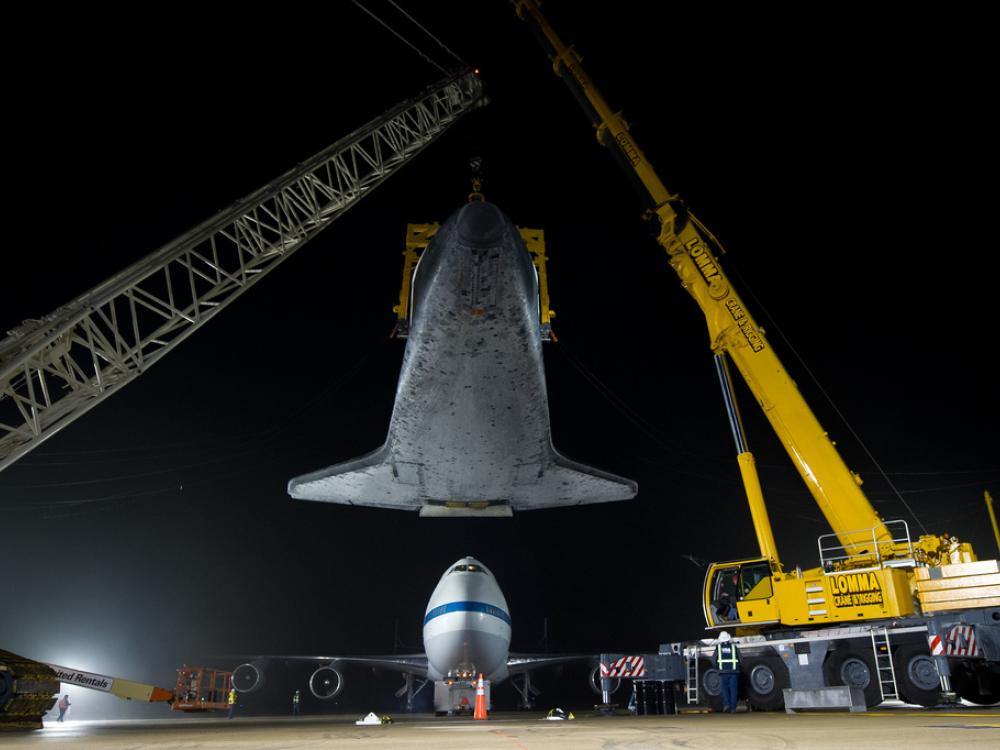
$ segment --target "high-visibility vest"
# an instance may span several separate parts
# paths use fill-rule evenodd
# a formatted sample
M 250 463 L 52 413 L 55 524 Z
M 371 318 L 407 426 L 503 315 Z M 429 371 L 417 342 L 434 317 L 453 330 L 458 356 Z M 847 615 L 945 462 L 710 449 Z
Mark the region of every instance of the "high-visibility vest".
M 736 671 L 740 662 L 737 645 L 731 642 L 717 644 L 716 661 L 719 669 L 726 671 Z
M 228 704 L 233 706 L 236 702 L 236 693 L 234 689 L 231 689 L 229 693 L 228 700 Z
M 293 694 L 293 704 L 299 704 L 300 702 L 300 693 L 301 692 L 297 691 Z

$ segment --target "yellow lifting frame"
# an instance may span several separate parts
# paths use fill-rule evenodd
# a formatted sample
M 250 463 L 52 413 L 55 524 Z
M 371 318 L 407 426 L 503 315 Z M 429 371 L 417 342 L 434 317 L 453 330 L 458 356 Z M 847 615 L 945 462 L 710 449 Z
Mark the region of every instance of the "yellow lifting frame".
M 412 223 L 407 225 L 407 229 L 401 287 L 398 302 L 392 308 L 397 317 L 397 322 L 392 335 L 401 338 L 408 337 L 411 310 L 410 306 L 413 274 L 421 255 L 440 228 L 440 223 Z M 540 229 L 517 227 L 537 271 L 539 295 L 539 321 L 543 340 L 551 340 L 551 321 L 556 316 L 550 305 L 545 248 L 544 230 Z

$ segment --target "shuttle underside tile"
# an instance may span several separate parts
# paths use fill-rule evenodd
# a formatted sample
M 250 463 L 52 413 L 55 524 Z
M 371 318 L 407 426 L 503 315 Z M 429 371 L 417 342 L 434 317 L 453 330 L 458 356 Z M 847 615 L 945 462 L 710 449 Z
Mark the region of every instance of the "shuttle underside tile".
M 449 218 L 425 251 L 414 275 L 412 321 L 386 444 L 369 455 L 295 478 L 288 485 L 292 498 L 388 508 L 419 510 L 425 516 L 507 516 L 512 511 L 615 501 L 633 497 L 638 489 L 633 481 L 571 461 L 557 453 L 552 445 L 541 347 L 536 270 L 516 228 L 494 205 L 473 201 Z

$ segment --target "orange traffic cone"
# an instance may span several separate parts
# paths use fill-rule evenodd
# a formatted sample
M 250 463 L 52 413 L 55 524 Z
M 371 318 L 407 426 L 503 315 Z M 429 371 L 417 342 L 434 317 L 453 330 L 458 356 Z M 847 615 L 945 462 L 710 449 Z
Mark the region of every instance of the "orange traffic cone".
M 480 673 L 476 690 L 476 694 L 474 716 L 474 720 L 487 720 L 487 714 L 484 682 L 482 673 Z

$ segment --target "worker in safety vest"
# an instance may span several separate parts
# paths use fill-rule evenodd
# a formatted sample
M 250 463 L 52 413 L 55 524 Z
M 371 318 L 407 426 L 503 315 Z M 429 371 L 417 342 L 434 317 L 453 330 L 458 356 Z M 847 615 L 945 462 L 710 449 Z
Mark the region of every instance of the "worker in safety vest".
M 300 690 L 297 689 L 294 693 L 292 699 L 292 712 L 293 716 L 300 715 L 300 703 L 301 695 Z
M 724 712 L 734 713 L 736 709 L 738 696 L 738 684 L 740 656 L 737 644 L 731 640 L 730 634 L 726 631 L 722 631 L 719 635 L 715 655 L 716 665 L 721 677 L 721 684 Z
M 231 688 L 228 695 L 228 718 L 232 719 L 234 715 L 236 707 L 236 692 L 234 688 Z

